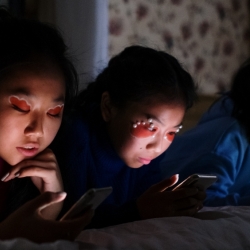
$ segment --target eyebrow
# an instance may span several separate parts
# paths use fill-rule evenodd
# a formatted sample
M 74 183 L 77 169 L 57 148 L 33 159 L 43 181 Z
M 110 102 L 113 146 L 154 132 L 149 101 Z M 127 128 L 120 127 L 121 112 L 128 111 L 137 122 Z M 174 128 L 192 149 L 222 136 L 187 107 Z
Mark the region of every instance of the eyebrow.
M 145 116 L 152 118 L 154 120 L 155 120 L 161 124 L 164 125 L 161 120 L 158 119 L 155 115 L 149 114 L 145 114 Z M 182 121 L 181 123 L 173 127 L 176 128 L 177 128 L 181 126 L 182 125 L 183 125 Z
M 18 88 L 20 89 L 15 89 L 14 91 L 12 90 L 10 94 L 13 95 L 24 95 L 28 97 L 34 97 L 32 96 L 36 97 L 29 92 L 31 91 L 29 91 L 25 88 Z M 63 102 L 64 104 L 65 100 L 64 96 L 60 95 L 62 96 L 59 96 L 54 99 L 53 98 L 53 102 Z

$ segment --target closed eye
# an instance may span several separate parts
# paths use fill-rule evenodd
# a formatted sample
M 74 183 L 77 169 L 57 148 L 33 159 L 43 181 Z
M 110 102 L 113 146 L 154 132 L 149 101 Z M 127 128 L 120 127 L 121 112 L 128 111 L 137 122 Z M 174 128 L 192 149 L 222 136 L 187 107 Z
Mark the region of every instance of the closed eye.
M 61 113 L 55 114 L 53 114 L 47 113 L 49 116 L 57 118 L 61 117 Z
M 17 111 L 25 113 L 30 111 L 30 106 L 27 102 L 26 100 L 21 99 L 18 97 L 14 96 L 10 96 L 9 99 L 10 104 L 11 104 L 13 109 L 17 110 Z
M 49 116 L 54 117 L 61 117 L 62 112 L 64 105 L 59 105 L 54 108 L 49 109 L 47 113 Z
M 13 104 L 12 103 L 12 108 L 18 111 L 18 112 L 27 113 L 30 111 L 29 109 L 27 110 L 22 109 L 19 107 Z

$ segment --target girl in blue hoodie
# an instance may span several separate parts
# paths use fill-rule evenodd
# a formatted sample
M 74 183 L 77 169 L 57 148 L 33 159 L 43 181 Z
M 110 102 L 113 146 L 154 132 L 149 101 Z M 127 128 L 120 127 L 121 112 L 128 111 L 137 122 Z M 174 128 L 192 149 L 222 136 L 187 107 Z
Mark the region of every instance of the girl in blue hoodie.
M 181 135 L 177 137 L 169 149 L 165 152 L 163 161 L 161 163 L 162 176 L 166 177 L 177 171 L 180 175 L 180 181 L 194 173 L 213 174 L 218 176 L 218 181 L 207 189 L 207 197 L 203 205 L 210 206 L 239 205 L 250 205 L 250 135 L 250 106 L 249 102 L 250 92 L 250 58 L 240 68 L 233 79 L 231 91 L 222 95 L 220 99 L 212 105 L 208 111 L 203 115 L 197 126 Z

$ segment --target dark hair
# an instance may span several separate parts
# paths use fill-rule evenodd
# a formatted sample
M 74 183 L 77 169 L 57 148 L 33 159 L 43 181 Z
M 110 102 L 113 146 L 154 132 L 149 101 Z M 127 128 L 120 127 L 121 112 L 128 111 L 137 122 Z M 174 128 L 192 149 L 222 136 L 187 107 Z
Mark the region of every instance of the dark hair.
M 231 89 L 229 95 L 232 99 L 234 103 L 234 108 L 232 114 L 232 116 L 236 118 L 245 128 L 247 133 L 248 140 L 250 141 L 250 87 L 250 57 L 249 59 L 245 61 L 236 73 L 233 79 Z
M 51 26 L 34 20 L 29 20 L 14 18 L 4 8 L 0 7 L 0 73 L 5 69 L 7 69 L 14 65 L 31 62 L 32 63 L 41 60 L 49 61 L 58 66 L 64 75 L 66 87 L 65 109 L 68 106 L 77 92 L 78 77 L 74 67 L 67 55 L 67 48 L 61 36 L 57 30 Z
M 168 104 L 178 104 L 183 105 L 186 109 L 192 106 L 196 96 L 196 88 L 191 76 L 185 71 L 174 57 L 165 52 L 157 51 L 153 49 L 140 46 L 130 46 L 125 49 L 119 54 L 111 59 L 107 67 L 98 76 L 95 81 L 89 84 L 87 88 L 80 93 L 77 101 L 78 109 L 82 110 L 86 106 L 91 103 L 100 103 L 102 94 L 103 92 L 107 91 L 109 92 L 112 103 L 118 107 L 122 108 L 129 102 L 137 102 L 146 101 L 151 97 L 158 97 L 158 100 L 166 102 Z
M 0 76 L 3 77 L 10 73 L 12 66 L 19 65 L 24 65 L 27 63 L 32 66 L 32 63 L 37 62 L 50 62 L 59 67 L 63 74 L 65 79 L 66 91 L 65 105 L 66 111 L 70 105 L 77 92 L 78 77 L 75 68 L 66 55 L 67 51 L 67 48 L 61 36 L 56 29 L 48 25 L 37 21 L 13 18 L 4 8 L 0 7 Z M 0 220 L 4 219 L 4 218 L 28 200 L 35 197 L 38 193 L 38 191 L 30 179 L 25 178 L 19 180 L 17 179 L 13 180 L 8 195 L 5 209 L 0 214 Z

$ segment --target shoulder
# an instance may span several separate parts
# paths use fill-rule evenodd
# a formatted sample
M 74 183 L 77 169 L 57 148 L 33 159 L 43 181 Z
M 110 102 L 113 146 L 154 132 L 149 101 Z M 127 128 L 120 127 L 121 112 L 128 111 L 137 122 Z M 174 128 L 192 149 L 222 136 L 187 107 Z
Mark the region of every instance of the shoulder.
M 236 158 L 245 151 L 248 146 L 248 142 L 246 136 L 245 130 L 239 123 L 237 120 L 231 117 L 221 117 L 198 125 L 192 129 L 176 137 L 171 146 L 164 153 L 164 157 L 162 161 L 165 164 L 170 164 L 170 162 L 177 164 L 181 162 L 180 164 L 188 163 L 202 156 L 209 154 L 215 154 L 227 157 L 229 155 Z
M 162 171 L 165 176 L 174 168 L 176 172 L 186 171 L 187 172 L 199 172 L 204 171 L 199 166 L 218 164 L 225 163 L 232 165 L 237 162 L 241 162 L 244 157 L 245 153 L 248 149 L 248 144 L 244 129 L 237 120 L 231 117 L 222 117 L 201 124 L 181 135 L 176 138 L 171 146 L 164 154 L 164 158 L 161 163 L 161 167 Z M 207 172 L 208 168 L 206 168 Z
M 232 160 L 242 156 L 243 157 L 245 153 L 249 146 L 249 143 L 247 137 L 245 128 L 239 123 L 236 119 L 232 118 L 232 122 L 228 124 L 222 132 L 220 138 L 219 136 L 217 142 L 214 146 L 213 153 L 217 154 Z
M 242 128 L 234 118 L 230 117 L 223 117 L 219 118 L 199 124 L 195 127 L 182 134 L 177 136 L 176 137 L 172 144 L 166 152 L 168 155 L 172 155 L 174 153 L 179 152 L 181 156 L 185 154 L 189 156 L 191 152 L 204 151 L 208 151 L 213 150 L 220 141 L 225 139 L 227 135 L 233 136 L 234 135 L 240 136 L 242 133 Z
M 232 111 L 233 113 L 234 104 L 232 100 L 229 96 L 230 95 L 226 94 L 222 96 L 210 106 L 210 107 L 202 116 L 198 123 L 199 124 L 205 123 L 212 120 L 215 120 L 222 117 L 231 117 Z

